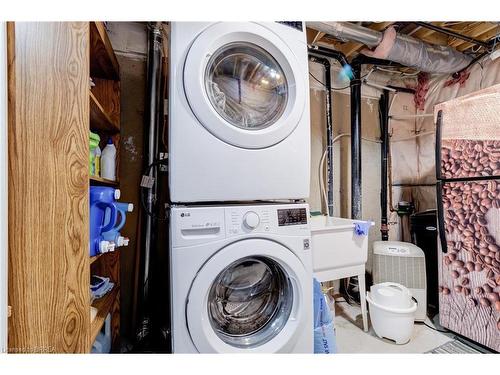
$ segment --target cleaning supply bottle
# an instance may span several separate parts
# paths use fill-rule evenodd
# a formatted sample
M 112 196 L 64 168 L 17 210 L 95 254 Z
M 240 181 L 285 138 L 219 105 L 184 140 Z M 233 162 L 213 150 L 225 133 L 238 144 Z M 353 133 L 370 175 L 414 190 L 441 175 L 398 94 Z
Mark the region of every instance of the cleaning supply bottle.
M 115 244 L 103 238 L 102 233 L 109 231 L 114 227 L 117 219 L 118 209 L 116 206 L 116 201 L 120 196 L 120 190 L 109 187 L 97 186 L 90 186 L 90 241 L 89 245 L 90 251 L 90 256 L 95 256 L 101 253 L 109 252 L 114 250 Z M 109 208 L 109 216 L 106 222 L 105 220 L 105 214 Z
M 90 151 L 89 158 L 89 171 L 91 175 L 95 175 L 94 165 L 95 167 L 95 153 L 94 153 L 96 146 L 97 148 L 100 141 L 100 138 L 98 134 L 91 132 L 90 131 L 89 140 Z
M 100 167 L 101 163 L 101 150 L 98 145 L 94 150 L 94 170 L 93 168 L 94 174 L 95 176 L 100 177 L 101 173 Z
M 103 149 L 101 157 L 101 177 L 109 180 L 116 181 L 116 149 L 114 145 L 111 137 L 110 137 L 105 148 Z

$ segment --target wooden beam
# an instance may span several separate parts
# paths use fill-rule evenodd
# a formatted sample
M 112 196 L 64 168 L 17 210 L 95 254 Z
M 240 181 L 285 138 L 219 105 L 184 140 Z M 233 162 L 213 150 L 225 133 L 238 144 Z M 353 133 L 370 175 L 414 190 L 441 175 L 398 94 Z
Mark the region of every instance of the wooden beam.
M 483 33 L 476 37 L 478 40 L 487 41 L 495 37 L 500 30 L 497 26 L 498 25 L 493 25 L 495 26 L 491 28 L 487 31 Z M 460 51 L 463 51 L 475 45 L 469 42 L 465 42 L 461 41 L 463 42 L 456 47 L 454 47 Z
M 308 27 L 306 27 L 306 36 L 307 42 L 308 44 L 312 44 L 315 38 L 319 32 L 318 30 L 312 29 Z
M 433 30 L 427 29 L 423 27 L 417 31 L 410 36 L 421 40 L 427 43 L 439 45 L 446 45 L 448 41 L 448 36 L 444 34 L 439 33 Z M 433 25 L 441 27 L 446 23 L 444 22 L 432 22 Z
M 486 40 L 483 35 L 492 31 L 492 30 L 496 30 L 497 26 L 495 23 L 487 22 L 481 22 L 477 24 L 472 28 L 468 32 L 465 28 L 462 32 L 469 37 L 476 38 L 480 40 Z M 462 45 L 468 44 L 469 46 L 472 44 L 459 39 L 455 39 L 449 43 L 450 46 L 456 48 Z M 495 34 L 493 32 L 493 37 Z
M 326 34 L 327 33 L 322 32 L 318 32 L 314 38 L 312 44 L 314 44 L 322 39 Z

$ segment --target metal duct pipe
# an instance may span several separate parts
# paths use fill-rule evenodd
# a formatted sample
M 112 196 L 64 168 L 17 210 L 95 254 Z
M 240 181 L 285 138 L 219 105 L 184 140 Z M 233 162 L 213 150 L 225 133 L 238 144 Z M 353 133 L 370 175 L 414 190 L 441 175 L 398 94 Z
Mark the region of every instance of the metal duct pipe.
M 382 40 L 382 33 L 377 31 L 373 30 L 348 22 L 307 22 L 307 27 L 323 32 L 336 38 L 337 39 L 345 41 L 356 41 L 364 44 L 372 48 L 378 46 Z
M 391 27 L 384 33 L 347 22 L 308 22 L 307 25 L 312 28 L 328 34 L 338 39 L 344 40 L 355 41 L 364 44 L 371 48 L 377 47 L 383 42 L 385 37 L 388 38 L 386 47 L 387 51 L 382 51 L 376 57 L 393 61 L 425 72 L 447 74 L 459 71 L 467 67 L 472 60 L 472 58 L 448 46 L 440 46 L 428 44 L 409 36 L 401 34 L 396 34 Z
M 350 87 L 351 124 L 351 218 L 356 219 L 362 219 L 362 206 L 361 165 L 361 77 L 361 64 L 354 62 L 352 66 L 353 79 L 351 80 Z
M 382 140 L 381 151 L 381 192 L 380 196 L 381 210 L 381 237 L 383 241 L 388 241 L 388 231 L 389 233 L 388 224 L 387 199 L 388 179 L 388 163 L 389 141 L 389 131 L 388 127 L 389 117 L 389 91 L 384 90 L 379 100 L 381 136 Z
M 331 218 L 334 213 L 333 193 L 334 189 L 333 174 L 334 174 L 333 155 L 333 141 L 332 118 L 331 105 L 332 107 L 331 80 L 331 64 L 327 58 L 315 56 L 316 55 L 309 54 L 309 60 L 313 62 L 321 64 L 324 66 L 325 78 L 325 84 L 326 92 L 325 96 L 326 116 L 327 144 L 327 173 L 328 187 L 327 191 L 328 209 L 328 214 Z

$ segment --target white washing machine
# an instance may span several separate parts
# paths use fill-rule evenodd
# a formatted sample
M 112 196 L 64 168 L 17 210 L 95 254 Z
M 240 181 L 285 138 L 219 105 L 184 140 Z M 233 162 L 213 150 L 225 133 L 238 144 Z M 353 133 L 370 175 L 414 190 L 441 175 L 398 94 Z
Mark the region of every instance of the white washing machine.
M 171 202 L 243 201 L 308 198 L 310 174 L 310 127 L 307 44 L 304 24 L 298 21 L 290 24 L 245 22 L 241 23 L 222 22 L 214 23 L 172 22 L 171 27 L 170 44 L 169 139 L 169 169 Z
M 265 205 L 210 207 L 175 207 L 171 209 L 170 243 L 171 258 L 172 336 L 174 353 L 313 353 L 313 326 L 312 263 L 310 245 L 309 211 L 307 204 L 289 204 L 285 205 Z

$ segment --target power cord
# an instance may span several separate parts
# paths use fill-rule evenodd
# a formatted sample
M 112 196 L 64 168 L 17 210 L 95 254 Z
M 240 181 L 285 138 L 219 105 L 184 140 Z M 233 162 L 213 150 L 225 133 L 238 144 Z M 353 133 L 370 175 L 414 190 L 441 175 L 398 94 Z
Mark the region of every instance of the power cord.
M 442 333 L 450 333 L 450 331 L 448 330 L 440 330 L 427 324 L 428 323 L 423 322 L 424 325 L 429 328 L 435 331 Z
M 310 72 L 309 73 L 309 74 L 313 79 L 326 88 L 326 87 L 325 83 L 324 83 L 316 77 Z M 341 91 L 351 87 L 351 85 L 348 85 L 344 87 L 334 88 L 336 87 L 331 87 L 331 90 L 337 91 Z M 366 74 L 360 77 L 359 80 L 360 81 L 372 73 L 373 69 Z M 352 86 L 361 84 L 361 82 L 359 82 L 352 85 Z

